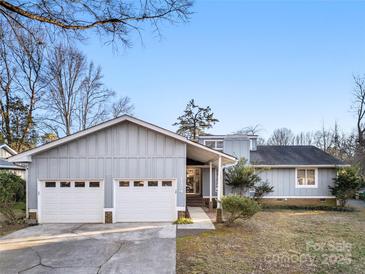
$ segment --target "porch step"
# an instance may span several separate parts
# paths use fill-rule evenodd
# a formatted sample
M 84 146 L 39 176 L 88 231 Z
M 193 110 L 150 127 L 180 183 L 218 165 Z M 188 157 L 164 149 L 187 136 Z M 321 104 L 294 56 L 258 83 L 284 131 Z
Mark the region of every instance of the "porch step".
M 199 196 L 195 196 L 191 197 L 187 197 L 187 206 L 198 207 L 204 206 L 203 205 L 203 198 Z

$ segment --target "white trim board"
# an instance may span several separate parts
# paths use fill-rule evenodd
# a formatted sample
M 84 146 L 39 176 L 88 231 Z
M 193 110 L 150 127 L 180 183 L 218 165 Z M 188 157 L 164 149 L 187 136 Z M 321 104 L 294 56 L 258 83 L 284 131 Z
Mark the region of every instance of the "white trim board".
M 25 170 L 25 168 L 20 166 L 12 166 L 0 165 L 0 169 L 13 170 Z
M 110 120 L 87 129 L 62 138 L 35 148 L 31 149 L 10 157 L 9 160 L 12 162 L 27 162 L 31 161 L 31 156 L 33 155 L 71 141 L 85 136 L 98 131 L 112 126 L 122 122 L 127 121 L 149 129 L 160 133 L 178 140 L 185 143 L 212 153 L 216 154 L 217 156 L 221 156 L 230 161 L 236 162 L 236 158 L 232 156 L 222 152 L 217 151 L 201 144 L 191 141 L 173 132 L 141 120 L 128 115 L 124 115 L 117 118 Z
M 10 154 L 15 155 L 17 154 L 17 151 L 16 151 L 6 144 L 2 144 L 1 146 L 0 144 L 0 149 L 3 148 L 9 152 Z
M 295 171 L 295 188 L 318 188 L 318 168 L 312 167 L 307 167 L 305 168 L 296 168 Z M 314 170 L 314 176 L 315 184 L 313 185 L 306 185 L 308 184 L 303 185 L 299 185 L 298 182 L 298 170 L 301 169 L 305 170 L 305 177 L 307 180 L 307 174 L 308 170 Z

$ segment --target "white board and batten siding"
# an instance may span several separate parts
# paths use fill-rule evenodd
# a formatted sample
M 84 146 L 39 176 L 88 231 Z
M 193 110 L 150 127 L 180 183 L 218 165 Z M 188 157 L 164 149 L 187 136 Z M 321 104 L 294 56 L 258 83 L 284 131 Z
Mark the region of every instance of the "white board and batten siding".
M 155 179 L 174 178 L 176 187 L 176 207 L 185 207 L 186 152 L 186 144 L 173 138 L 127 121 L 126 121 L 72 141 L 32 156 L 32 161 L 29 165 L 29 208 L 37 210 L 37 182 L 51 180 L 85 180 L 98 179 L 103 181 L 104 193 L 104 208 L 113 208 L 113 183 L 115 178 L 144 178 Z

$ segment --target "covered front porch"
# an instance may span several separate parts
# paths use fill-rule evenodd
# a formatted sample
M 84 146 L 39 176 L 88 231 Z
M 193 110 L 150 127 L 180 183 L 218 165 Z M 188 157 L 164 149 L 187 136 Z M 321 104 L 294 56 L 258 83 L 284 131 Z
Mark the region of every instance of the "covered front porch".
M 223 178 L 223 168 L 236 164 L 236 159 L 232 156 L 212 149 L 202 145 L 196 146 L 189 146 L 188 144 L 187 149 L 186 176 L 186 205 L 192 207 L 196 206 L 197 207 L 206 206 L 212 210 L 215 206 L 217 209 L 217 221 L 221 221 L 221 205 L 220 201 L 224 191 Z

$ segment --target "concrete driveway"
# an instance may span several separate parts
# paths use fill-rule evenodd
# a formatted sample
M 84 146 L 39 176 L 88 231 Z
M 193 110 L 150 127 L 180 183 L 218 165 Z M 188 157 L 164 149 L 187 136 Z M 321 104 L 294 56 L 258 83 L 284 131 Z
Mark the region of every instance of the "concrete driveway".
M 125 224 L 52 224 L 34 226 L 15 232 L 0 239 L 0 273 L 66 273 L 71 274 L 76 273 L 80 274 L 97 273 L 175 273 L 176 257 L 176 229 L 175 225 L 163 223 L 143 223 Z

